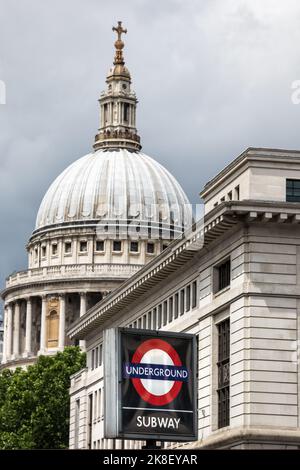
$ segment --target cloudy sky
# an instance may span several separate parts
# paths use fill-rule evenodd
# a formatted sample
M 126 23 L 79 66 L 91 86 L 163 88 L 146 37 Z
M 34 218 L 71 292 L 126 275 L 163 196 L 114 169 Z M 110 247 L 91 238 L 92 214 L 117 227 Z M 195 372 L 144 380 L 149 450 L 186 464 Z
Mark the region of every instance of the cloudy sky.
M 5 275 L 27 267 L 25 244 L 34 227 L 36 214 L 42 198 L 53 179 L 71 162 L 89 152 L 98 126 L 98 97 L 105 84 L 105 77 L 113 59 L 113 40 L 112 26 L 120 19 L 128 29 L 125 52 L 126 63 L 132 74 L 134 88 L 139 98 L 138 125 L 144 151 L 167 167 L 181 183 L 192 202 L 198 202 L 198 194 L 205 182 L 248 146 L 258 146 L 300 149 L 300 104 L 293 104 L 291 99 L 293 82 L 300 79 L 300 2 L 295 0 L 162 0 L 0 0 L 0 81 L 6 85 L 6 104 L 0 104 L 0 218 L 1 222 L 0 267 L 0 286 L 4 285 Z

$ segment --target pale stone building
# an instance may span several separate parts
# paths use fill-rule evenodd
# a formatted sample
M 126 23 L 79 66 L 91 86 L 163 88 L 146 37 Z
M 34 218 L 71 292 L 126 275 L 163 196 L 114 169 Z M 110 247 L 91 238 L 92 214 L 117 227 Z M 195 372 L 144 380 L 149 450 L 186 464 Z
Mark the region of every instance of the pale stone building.
M 121 326 L 189 332 L 198 336 L 198 441 L 189 446 L 205 448 L 242 448 L 300 449 L 300 382 L 299 377 L 300 297 L 300 151 L 249 148 L 207 184 L 201 194 L 205 205 L 205 219 L 192 231 L 172 242 L 169 247 L 76 321 L 69 330 L 69 338 L 86 341 L 88 367 L 71 377 L 70 448 L 131 448 L 140 446 L 139 442 L 106 440 L 103 431 L 103 331 L 108 328 Z
M 115 46 L 114 66 L 110 69 L 106 81 L 107 87 L 100 97 L 100 126 L 94 142 L 93 151 L 71 164 L 51 185 L 42 201 L 37 216 L 35 229 L 27 245 L 28 257 L 28 269 L 9 276 L 1 296 L 5 302 L 4 315 L 4 346 L 2 368 L 24 366 L 35 361 L 39 354 L 53 354 L 76 341 L 66 335 L 66 329 L 88 310 L 162 251 L 170 241 L 182 233 L 185 224 L 191 223 L 191 210 L 187 197 L 178 182 L 164 167 L 141 151 L 141 145 L 136 126 L 136 112 L 137 98 L 131 87 L 131 76 L 124 63 L 121 35 L 124 31 L 120 22 L 115 30 L 118 36 Z

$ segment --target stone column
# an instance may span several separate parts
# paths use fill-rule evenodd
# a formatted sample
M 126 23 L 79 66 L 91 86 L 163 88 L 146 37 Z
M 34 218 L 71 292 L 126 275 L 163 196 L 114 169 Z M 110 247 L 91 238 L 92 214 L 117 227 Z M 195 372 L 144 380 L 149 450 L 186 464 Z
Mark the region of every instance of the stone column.
M 87 307 L 87 296 L 86 292 L 81 292 L 80 295 L 80 317 L 81 317 L 86 313 Z M 79 343 L 80 348 L 81 348 L 84 352 L 86 348 L 86 344 L 85 340 L 80 340 Z
M 12 314 L 13 316 L 12 308 L 12 303 L 9 303 L 7 307 L 7 326 L 6 343 L 4 346 L 5 346 L 6 354 L 6 359 L 8 362 L 11 358 L 12 352 Z
M 65 345 L 65 309 L 66 311 L 65 304 L 65 296 L 64 294 L 60 296 L 60 305 L 59 324 L 59 344 L 58 342 L 59 349 L 63 350 Z
M 20 302 L 16 301 L 15 305 L 14 314 L 14 324 L 13 345 L 13 358 L 17 358 L 19 356 L 20 348 Z
M 82 317 L 86 312 L 87 303 L 86 292 L 81 292 L 80 295 L 80 317 Z
M 46 296 L 42 296 L 42 302 L 41 317 L 41 321 L 40 340 L 40 347 L 39 354 L 43 354 L 45 352 L 46 346 L 46 320 L 47 300 L 47 296 L 45 295 Z
M 32 299 L 28 297 L 26 307 L 26 317 L 25 342 L 25 346 L 24 357 L 28 357 L 33 354 L 32 353 Z
M 3 328 L 4 326 L 3 335 L 3 348 L 2 363 L 6 363 L 7 361 L 7 355 L 6 351 L 7 347 L 7 332 L 8 324 L 7 326 L 8 320 L 8 309 L 6 305 L 5 305 L 4 309 L 3 320 Z

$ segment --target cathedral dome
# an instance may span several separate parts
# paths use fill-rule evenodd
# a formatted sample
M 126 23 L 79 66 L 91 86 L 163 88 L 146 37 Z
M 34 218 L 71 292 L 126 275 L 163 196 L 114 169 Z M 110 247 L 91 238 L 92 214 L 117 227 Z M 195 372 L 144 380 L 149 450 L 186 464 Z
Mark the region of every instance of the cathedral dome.
M 117 225 L 123 226 L 129 223 L 138 226 L 141 231 L 150 228 L 173 229 L 175 236 L 181 234 L 183 223 L 192 216 L 188 199 L 178 182 L 162 165 L 143 153 L 129 151 L 125 149 L 107 150 L 100 149 L 77 160 L 61 173 L 51 185 L 42 201 L 36 220 L 36 231 L 43 231 L 55 226 L 64 227 L 92 224 Z

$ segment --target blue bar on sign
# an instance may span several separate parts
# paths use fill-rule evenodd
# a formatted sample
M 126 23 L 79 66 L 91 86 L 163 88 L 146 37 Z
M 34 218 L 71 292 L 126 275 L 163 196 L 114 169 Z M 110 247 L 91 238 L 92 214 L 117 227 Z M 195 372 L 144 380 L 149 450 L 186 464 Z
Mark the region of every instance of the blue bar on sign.
M 189 374 L 187 368 L 183 366 L 165 365 L 158 364 L 136 363 L 123 363 L 123 378 L 134 378 L 154 380 L 173 380 L 187 382 L 189 378 Z

